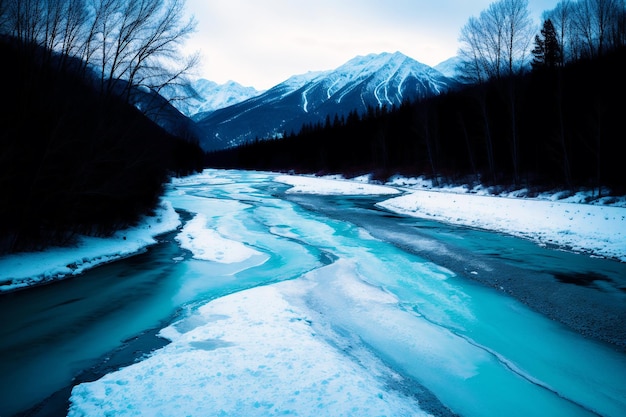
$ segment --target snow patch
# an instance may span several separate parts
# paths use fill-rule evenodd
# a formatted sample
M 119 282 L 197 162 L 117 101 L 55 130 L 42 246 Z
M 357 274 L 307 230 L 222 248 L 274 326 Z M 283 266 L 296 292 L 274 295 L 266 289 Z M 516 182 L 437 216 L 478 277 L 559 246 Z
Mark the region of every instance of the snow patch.
M 156 236 L 176 229 L 181 223 L 178 215 L 169 201 L 163 200 L 158 207 L 154 216 L 146 216 L 135 226 L 115 233 L 113 236 L 105 238 L 86 236 L 79 237 L 75 246 L 69 247 L 55 247 L 39 252 L 31 252 L 7 255 L 0 257 L 0 291 L 9 291 L 58 279 L 80 274 L 90 268 L 141 252 L 148 246 L 157 243 Z

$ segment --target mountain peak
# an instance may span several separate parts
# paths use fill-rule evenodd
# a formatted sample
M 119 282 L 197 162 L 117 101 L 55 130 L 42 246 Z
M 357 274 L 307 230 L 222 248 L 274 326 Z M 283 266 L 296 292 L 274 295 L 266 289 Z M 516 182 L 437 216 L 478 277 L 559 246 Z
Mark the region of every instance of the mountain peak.
M 173 104 L 179 111 L 189 117 L 198 118 L 204 116 L 213 111 L 236 104 L 252 97 L 259 95 L 263 91 L 258 91 L 252 87 L 245 87 L 234 81 L 230 80 L 223 84 L 217 84 L 216 82 L 201 78 L 186 85 L 178 87 L 170 86 L 162 91 L 163 96 L 169 99 L 174 99 Z M 179 99 L 184 96 L 186 99 Z
M 340 66 L 333 70 L 319 71 L 312 71 L 302 74 L 294 75 L 283 82 L 274 87 L 284 90 L 296 90 L 308 83 L 323 80 L 334 74 L 340 74 L 346 77 L 350 80 L 359 76 L 365 76 L 379 70 L 386 65 L 395 65 L 400 66 L 407 63 L 423 70 L 432 69 L 426 65 L 420 63 L 398 51 L 392 53 L 388 52 L 377 53 L 373 53 L 365 55 L 358 55 Z
M 395 63 L 400 64 L 406 61 L 417 64 L 427 66 L 424 64 L 422 64 L 399 51 L 397 51 L 392 53 L 391 52 L 373 53 L 367 55 L 361 56 L 357 56 L 344 64 L 343 66 L 356 65 L 360 65 L 379 66 L 384 65 L 391 62 Z
M 334 70 L 310 72 L 292 77 L 261 94 L 246 101 L 214 112 L 203 118 L 196 119 L 207 133 L 208 141 L 202 145 L 206 151 L 235 146 L 250 140 L 280 136 L 285 132 L 299 131 L 304 123 L 322 123 L 327 116 L 344 116 L 355 110 L 362 114 L 372 107 L 390 107 L 401 104 L 405 101 L 427 97 L 446 91 L 457 83 L 440 72 L 397 51 L 392 53 L 386 52 L 355 57 Z

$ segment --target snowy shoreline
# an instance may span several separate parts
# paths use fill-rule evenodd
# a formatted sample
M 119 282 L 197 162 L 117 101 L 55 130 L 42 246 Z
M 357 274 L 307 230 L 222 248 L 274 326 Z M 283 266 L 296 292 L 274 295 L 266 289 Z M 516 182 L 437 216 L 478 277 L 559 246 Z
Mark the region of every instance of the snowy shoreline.
M 589 195 L 581 192 L 562 200 L 560 192 L 527 199 L 522 191 L 498 196 L 490 195 L 487 189 L 470 190 L 463 188 L 437 188 L 424 179 L 394 178 L 385 184 L 372 184 L 367 176 L 349 179 L 338 176 L 319 177 L 276 174 L 275 181 L 292 186 L 287 193 L 334 195 L 389 195 L 388 199 L 381 202 L 379 206 L 399 214 L 464 226 L 496 231 L 531 240 L 540 245 L 550 245 L 590 256 L 595 256 L 626 262 L 626 197 L 607 199 L 610 204 L 593 204 L 583 203 Z M 111 238 L 82 237 L 77 246 L 68 248 L 52 248 L 45 251 L 0 256 L 0 293 L 13 291 L 80 274 L 90 268 L 140 253 L 156 242 L 155 236 L 175 230 L 181 225 L 181 220 L 165 196 L 154 217 L 147 217 L 135 227 L 115 233 Z M 173 180 L 173 184 L 193 181 L 195 176 Z
M 518 237 L 531 240 L 542 246 L 554 246 L 575 252 L 592 256 L 599 256 L 626 262 L 626 209 L 622 207 L 603 206 L 543 200 L 461 194 L 444 193 L 436 191 L 419 191 L 381 202 L 378 205 L 396 213 L 459 225 L 497 231 Z
M 549 235 L 572 225 L 553 221 L 573 206 L 583 213 L 581 222 L 596 224 L 556 236 L 581 239 L 594 230 L 594 239 L 581 240 L 581 249 L 591 241 L 593 251 L 611 246 L 596 244 L 624 226 L 625 207 L 567 203 L 559 201 L 496 197 L 400 184 L 373 184 L 367 179 L 291 176 L 275 173 L 208 170 L 201 174 L 173 180 L 164 197 L 163 214 L 172 213 L 172 223 L 153 217 L 140 228 L 154 239 L 154 228 L 174 230 L 166 236 L 174 250 L 154 257 L 173 267 L 165 283 L 153 267 L 145 268 L 150 289 L 158 291 L 150 305 L 158 310 L 173 296 L 178 306 L 194 302 L 157 330 L 150 324 L 149 341 L 166 340 L 160 349 L 144 353 L 139 361 L 116 370 L 106 367 L 96 380 L 72 382 L 69 415 L 130 414 L 142 410 L 169 415 L 277 415 L 287 411 L 302 415 L 337 415 L 337 411 L 352 415 L 442 415 L 442 408 L 469 415 L 502 415 L 513 409 L 519 415 L 534 415 L 533 411 L 559 409 L 559 415 L 589 415 L 563 411 L 579 407 L 612 417 L 614 407 L 623 407 L 623 366 L 624 316 L 621 274 L 615 277 L 615 286 L 565 285 L 544 271 L 544 266 L 568 269 L 569 260 L 600 270 L 625 267 L 620 262 L 545 250 L 519 240 L 522 268 L 461 247 L 451 255 L 429 247 L 431 257 L 414 257 L 413 247 L 420 249 L 420 230 L 404 230 L 412 222 L 407 216 L 422 216 L 445 223 L 488 219 L 496 234 L 503 234 L 518 221 L 528 230 Z M 407 212 L 397 216 L 384 210 L 361 212 L 359 203 L 337 218 L 306 208 L 309 200 L 321 208 L 340 211 L 350 203 L 346 195 L 360 196 Z M 498 240 L 496 247 L 506 249 L 514 239 L 438 225 L 462 236 L 488 236 Z M 148 311 L 145 294 L 124 288 L 116 294 L 137 296 L 142 313 Z M 533 269 L 535 252 L 555 257 Z M 128 344 L 114 354 L 133 354 L 144 346 Z M 134 308 L 125 312 L 115 307 L 115 315 L 136 318 Z M 23 383 L 23 398 L 32 398 L 32 383 Z M 474 399 L 479 398 L 487 410 L 471 410 Z M 619 341 L 618 347 L 603 343 L 606 334 Z M 66 412 L 66 388 L 57 414 Z M 324 263 L 324 251 L 338 256 Z M 506 386 L 505 396 L 489 394 Z M 547 394 L 535 381 L 555 390 Z M 603 209 L 612 207 L 618 211 L 612 217 Z M 121 319 L 113 317 L 111 322 L 117 330 Z M 437 234 L 430 241 L 448 243 Z M 411 246 L 395 245 L 406 237 Z M 77 306 L 53 301 L 74 311 Z M 101 301 L 117 305 L 106 294 Z M 253 225 L 263 224 L 263 236 Z M 14 298 L 39 293 L 25 291 Z M 594 356 L 593 364 L 579 359 Z M 339 202 L 323 195 L 338 195 Z M 250 269 L 239 277 L 232 273 Z M 396 363 L 391 368 L 381 358 Z M 78 338 L 77 351 L 85 344 Z M 412 377 L 424 386 L 412 385 Z M 109 364 L 107 353 L 102 366 Z
M 117 232 L 109 238 L 81 237 L 76 245 L 71 247 L 53 247 L 44 251 L 13 254 L 0 257 L 0 293 L 13 291 L 44 284 L 69 277 L 78 275 L 91 268 L 141 253 L 148 247 L 157 243 L 156 237 L 162 234 L 176 230 L 181 224 L 180 218 L 169 201 L 163 200 L 156 211 L 154 216 L 146 217 L 136 226 Z
M 565 198 L 562 192 L 541 195 L 534 198 L 525 197 L 527 190 L 520 190 L 506 194 L 494 195 L 487 189 L 481 187 L 471 190 L 464 187 L 433 187 L 432 182 L 421 179 L 395 178 L 384 185 L 371 185 L 367 176 L 345 181 L 341 177 L 329 178 L 291 176 L 278 176 L 276 180 L 293 186 L 288 193 L 333 194 L 359 194 L 397 194 L 377 204 L 381 207 L 398 214 L 452 224 L 499 232 L 530 240 L 542 246 L 553 246 L 578 253 L 626 262 L 626 197 L 617 198 L 613 197 L 601 199 L 589 204 L 591 193 L 580 192 Z

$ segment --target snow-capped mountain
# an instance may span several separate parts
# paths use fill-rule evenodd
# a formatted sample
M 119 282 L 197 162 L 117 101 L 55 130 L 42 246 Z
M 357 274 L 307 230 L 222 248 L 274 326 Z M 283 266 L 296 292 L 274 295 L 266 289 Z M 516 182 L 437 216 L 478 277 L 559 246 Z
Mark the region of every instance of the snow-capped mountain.
M 458 80 L 461 77 L 457 68 L 461 61 L 461 58 L 458 56 L 454 56 L 440 63 L 433 67 L 435 69 L 439 71 L 446 76 L 450 78 L 454 78 Z
M 233 105 L 263 93 L 252 87 L 246 87 L 234 81 L 229 81 L 223 84 L 219 84 L 205 79 L 199 79 L 188 84 L 182 85 L 168 85 L 159 93 L 164 97 L 168 99 L 181 113 L 196 120 L 203 118 L 215 110 Z
M 216 150 L 235 146 L 257 138 L 262 139 L 279 136 L 286 132 L 298 132 L 304 123 L 324 122 L 326 116 L 345 115 L 354 110 L 362 114 L 369 108 L 399 105 L 404 101 L 417 99 L 439 94 L 457 85 L 456 81 L 447 77 L 440 72 L 401 53 L 397 52 L 358 56 L 334 70 L 308 73 L 294 76 L 263 93 L 237 104 L 217 110 L 204 117 L 195 119 L 207 135 L 202 145 L 205 150 Z

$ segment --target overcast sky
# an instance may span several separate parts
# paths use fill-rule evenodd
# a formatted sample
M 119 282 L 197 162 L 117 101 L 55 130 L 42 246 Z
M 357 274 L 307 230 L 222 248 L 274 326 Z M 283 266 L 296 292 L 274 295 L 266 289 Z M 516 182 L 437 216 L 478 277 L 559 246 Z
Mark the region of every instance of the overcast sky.
M 258 89 L 267 89 L 294 75 L 313 71 L 334 69 L 357 55 L 399 51 L 425 64 L 433 66 L 455 55 L 459 47 L 458 38 L 461 29 L 471 16 L 477 16 L 493 2 L 492 0 L 225 0 L 186 0 L 186 11 L 197 19 L 197 31 L 186 43 L 188 51 L 200 51 L 202 61 L 197 76 L 222 84 L 229 80 Z M 559 0 L 529 0 L 529 8 L 538 26 L 541 13 L 555 7 Z

